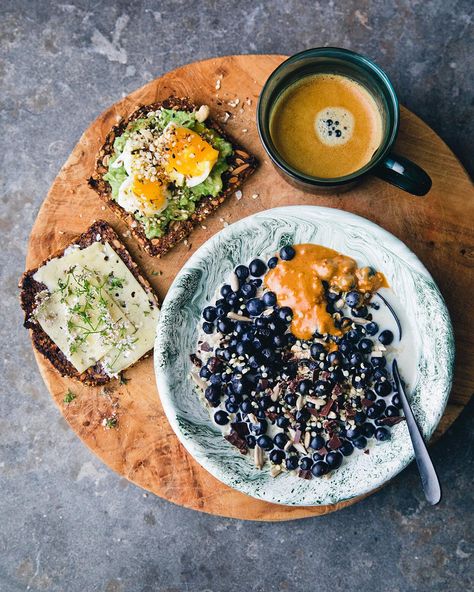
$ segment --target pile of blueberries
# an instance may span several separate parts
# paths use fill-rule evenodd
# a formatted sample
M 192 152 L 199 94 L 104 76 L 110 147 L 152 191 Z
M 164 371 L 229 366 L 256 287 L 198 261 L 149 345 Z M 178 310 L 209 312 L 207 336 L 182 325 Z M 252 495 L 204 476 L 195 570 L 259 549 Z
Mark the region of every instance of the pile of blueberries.
M 380 331 L 370 312 L 371 303 L 355 290 L 346 294 L 333 292 L 326 283 L 327 311 L 333 314 L 336 326 L 346 329 L 342 337 L 315 334 L 313 339 L 301 342 L 288 330 L 292 319 L 292 309 L 278 306 L 274 292 L 260 290 L 267 268 L 273 268 L 282 260 L 291 260 L 295 254 L 293 247 L 286 246 L 266 263 L 259 259 L 253 260 L 248 266 L 240 265 L 235 269 L 238 285 L 223 284 L 215 304 L 204 309 L 202 327 L 205 334 L 220 333 L 220 338 L 204 364 L 196 355 L 193 360 L 200 369 L 199 374 L 206 384 L 205 397 L 211 407 L 220 408 L 214 412 L 214 421 L 221 427 L 231 423 L 231 437 L 227 438 L 244 453 L 257 446 L 266 451 L 271 463 L 284 466 L 289 470 L 299 470 L 299 476 L 304 478 L 319 477 L 340 466 L 344 457 L 352 454 L 355 448 L 366 449 L 370 437 L 382 441 L 390 439 L 389 427 L 402 420 L 400 416 L 401 402 L 396 392 L 383 355 L 372 355 L 375 338 L 384 345 L 392 343 L 394 336 L 390 330 Z M 330 418 L 322 415 L 312 402 L 306 401 L 300 409 L 296 406 L 300 395 L 323 399 L 328 402 L 332 413 Z M 303 454 L 300 446 L 294 445 L 290 431 L 299 433 L 299 442 L 307 441 L 306 432 L 310 433 L 309 445 Z M 342 298 L 351 310 L 351 317 L 341 315 L 334 305 Z M 310 352 L 310 357 L 298 357 L 290 348 L 295 345 Z M 278 385 L 281 390 L 276 401 L 271 396 L 273 388 Z M 337 350 L 328 352 L 329 346 L 333 342 L 337 343 Z M 251 320 L 236 320 L 236 314 Z M 365 319 L 363 325 L 356 319 Z

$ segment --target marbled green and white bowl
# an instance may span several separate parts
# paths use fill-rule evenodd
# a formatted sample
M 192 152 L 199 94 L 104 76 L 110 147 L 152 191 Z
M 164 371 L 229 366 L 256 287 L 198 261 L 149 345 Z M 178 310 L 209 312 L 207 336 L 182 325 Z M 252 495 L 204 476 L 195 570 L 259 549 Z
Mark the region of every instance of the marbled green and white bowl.
M 158 388 L 165 412 L 177 436 L 191 455 L 216 478 L 246 494 L 271 502 L 292 505 L 312 505 L 333 504 L 368 492 L 388 481 L 410 463 L 414 456 L 405 421 L 392 428 L 392 441 L 370 446 L 370 454 L 354 454 L 329 478 L 303 480 L 285 472 L 274 479 L 265 468 L 259 471 L 253 464 L 251 455 L 243 456 L 226 441 L 202 404 L 189 377 L 191 365 L 189 356 L 195 349 L 201 312 L 235 266 L 258 256 L 270 256 L 285 244 L 310 242 L 330 247 L 355 258 L 360 266 L 371 265 L 385 274 L 396 296 L 397 306 L 405 330 L 411 335 L 405 359 L 410 361 L 410 372 L 401 365 L 401 371 L 408 383 L 413 411 L 426 438 L 430 437 L 442 416 L 451 387 L 454 352 L 454 340 L 449 316 L 441 295 L 431 276 L 414 254 L 398 239 L 372 222 L 347 212 L 329 208 L 306 206 L 292 206 L 265 211 L 228 226 L 205 243 L 190 259 L 176 277 L 163 304 L 155 344 L 155 369 Z

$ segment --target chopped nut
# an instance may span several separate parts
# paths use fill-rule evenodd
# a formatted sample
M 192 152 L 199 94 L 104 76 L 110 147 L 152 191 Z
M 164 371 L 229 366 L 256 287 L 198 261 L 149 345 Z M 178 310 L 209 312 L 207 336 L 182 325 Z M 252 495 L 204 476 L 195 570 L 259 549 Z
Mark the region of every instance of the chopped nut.
M 197 121 L 202 123 L 203 122 L 208 118 L 210 111 L 209 106 L 205 105 L 202 105 L 198 110 L 195 115 Z

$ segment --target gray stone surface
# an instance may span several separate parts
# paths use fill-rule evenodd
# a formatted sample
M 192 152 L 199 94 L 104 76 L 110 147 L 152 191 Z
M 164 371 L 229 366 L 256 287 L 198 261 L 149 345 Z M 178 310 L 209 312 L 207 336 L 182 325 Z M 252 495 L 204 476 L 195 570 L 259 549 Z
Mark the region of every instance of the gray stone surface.
M 444 486 L 444 501 L 436 508 L 426 507 L 413 465 L 382 491 L 356 506 L 326 517 L 281 524 L 247 523 L 199 514 L 148 495 L 108 470 L 79 442 L 55 408 L 36 369 L 26 331 L 21 329 L 16 284 L 22 271 L 28 235 L 45 192 L 84 128 L 108 105 L 145 82 L 181 64 L 216 55 L 256 52 L 290 53 L 312 46 L 334 44 L 360 51 L 377 60 L 391 75 L 403 103 L 420 115 L 448 142 L 472 173 L 472 111 L 472 3 L 467 1 L 419 0 L 320 2 L 127 2 L 2 0 L 0 7 L 0 179 L 1 211 L 2 375 L 0 409 L 0 592 L 27 590 L 106 592 L 164 591 L 333 591 L 373 589 L 383 592 L 463 592 L 473 589 L 472 491 L 473 403 L 432 451 Z

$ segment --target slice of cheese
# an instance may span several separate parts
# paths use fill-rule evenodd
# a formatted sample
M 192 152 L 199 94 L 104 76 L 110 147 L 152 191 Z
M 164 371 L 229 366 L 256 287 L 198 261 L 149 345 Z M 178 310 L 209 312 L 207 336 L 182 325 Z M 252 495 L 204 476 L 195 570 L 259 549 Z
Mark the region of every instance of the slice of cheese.
M 34 279 L 45 284 L 50 294 L 39 305 L 36 312 L 36 318 L 44 330 L 58 346 L 72 364 L 81 372 L 100 361 L 107 373 L 112 376 L 134 363 L 152 348 L 159 314 L 159 309 L 111 246 L 97 242 L 84 249 L 73 246 L 67 249 L 63 257 L 52 259 L 35 273 Z M 70 346 L 75 330 L 71 325 L 76 325 L 77 318 L 70 308 L 76 304 L 83 307 L 87 297 L 92 305 L 88 310 L 90 324 L 103 330 L 89 334 L 77 350 L 71 353 Z M 102 310 L 97 307 L 97 299 L 77 292 L 72 281 L 71 290 L 59 288 L 72 278 L 70 271 L 74 267 L 74 277 L 83 272 L 88 273 L 93 286 L 103 285 L 100 295 L 102 296 Z M 104 302 L 109 316 L 107 325 L 100 324 L 100 315 L 104 313 Z

